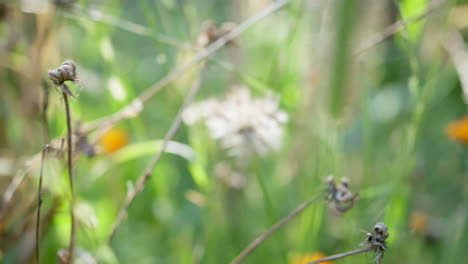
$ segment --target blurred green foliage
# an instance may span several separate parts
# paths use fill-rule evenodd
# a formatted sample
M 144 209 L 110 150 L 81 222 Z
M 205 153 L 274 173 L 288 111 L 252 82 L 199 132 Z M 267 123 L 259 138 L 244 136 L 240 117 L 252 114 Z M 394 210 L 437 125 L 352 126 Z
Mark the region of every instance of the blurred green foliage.
M 430 14 L 356 56 L 355 51 L 389 24 L 422 14 L 430 1 L 418 0 L 386 1 L 295 0 L 248 30 L 235 42 L 214 55 L 207 62 L 205 78 L 196 101 L 225 97 L 234 85 L 248 86 L 254 98 L 262 98 L 272 93 L 278 96 L 280 108 L 289 114 L 280 150 L 261 157 L 255 156 L 244 163 L 229 155 L 201 121 L 193 125 L 184 124 L 173 140 L 172 147 L 156 166 L 143 192 L 136 197 L 123 224 L 109 245 L 107 238 L 125 197 L 156 151 L 198 74 L 199 67 L 189 71 L 146 102 L 139 116 L 118 123 L 118 127 L 127 131 L 130 143 L 112 154 L 103 152 L 91 158 L 80 155 L 75 162 L 78 224 L 78 246 L 100 263 L 228 263 L 257 236 L 294 209 L 298 204 L 323 191 L 325 176 L 349 177 L 352 189 L 360 192 L 360 199 L 348 213 L 338 214 L 328 207 L 326 201 L 317 202 L 268 240 L 249 256 L 245 263 L 294 263 L 295 257 L 316 252 L 333 254 L 357 248 L 366 236 L 360 231 L 370 229 L 377 222 L 386 222 L 390 231 L 389 248 L 383 263 L 464 263 L 468 257 L 463 245 L 467 244 L 468 166 L 465 146 L 446 137 L 446 125 L 467 114 L 459 78 L 444 50 L 445 34 L 452 30 L 451 13 L 466 1 L 449 1 Z M 63 101 L 47 77 L 47 69 L 58 67 L 66 58 L 75 61 L 81 83 L 72 87 L 79 98 L 72 101 L 74 127 L 115 113 L 173 69 L 192 58 L 201 48 L 196 44 L 207 19 L 219 26 L 226 21 L 242 22 L 268 5 L 271 1 L 170 1 L 90 1 L 80 1 L 78 7 L 48 7 L 47 11 L 24 12 L 34 1 L 2 1 L 0 6 L 6 10 L 0 21 L 0 93 L 0 164 L 7 173 L 0 175 L 0 189 L 4 194 L 21 165 L 45 145 L 41 109 L 44 85 L 49 91 L 48 125 L 51 139 L 63 137 L 66 132 Z M 33 261 L 33 237 L 38 166 L 33 166 L 13 198 L 13 206 L 0 221 L 0 260 L 4 263 L 28 263 Z M 46 159 L 41 251 L 42 263 L 56 263 L 57 250 L 67 247 L 69 228 L 67 177 L 63 158 L 51 156 Z M 239 188 L 233 188 L 221 179 L 223 172 L 229 177 L 238 173 L 247 181 Z M 414 228 L 414 212 L 423 212 L 429 222 L 421 229 Z M 373 253 L 335 261 L 342 263 L 372 261 Z M 98 142 L 99 134 L 89 134 L 90 142 Z M 7 160 L 14 164 L 8 173 Z

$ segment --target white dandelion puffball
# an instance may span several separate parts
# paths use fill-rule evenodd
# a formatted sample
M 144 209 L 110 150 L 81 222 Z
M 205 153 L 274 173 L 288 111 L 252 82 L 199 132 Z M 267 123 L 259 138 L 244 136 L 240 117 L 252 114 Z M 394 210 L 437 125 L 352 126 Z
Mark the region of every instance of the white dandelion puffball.
M 184 113 L 184 121 L 190 125 L 200 120 L 204 121 L 209 131 L 212 138 L 220 141 L 221 146 L 229 150 L 229 154 L 233 156 L 241 156 L 255 154 L 262 156 L 273 150 L 278 150 L 281 145 L 283 130 L 282 126 L 288 119 L 288 115 L 279 109 L 279 101 L 277 96 L 269 95 L 263 98 L 252 98 L 249 90 L 244 87 L 235 87 L 222 102 L 215 99 L 210 99 L 191 106 Z

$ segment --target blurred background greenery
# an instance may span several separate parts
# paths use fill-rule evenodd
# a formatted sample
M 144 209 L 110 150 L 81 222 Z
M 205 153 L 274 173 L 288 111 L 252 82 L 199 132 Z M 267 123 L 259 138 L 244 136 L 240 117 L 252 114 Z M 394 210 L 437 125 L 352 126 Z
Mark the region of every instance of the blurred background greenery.
M 78 220 L 77 263 L 229 263 L 256 237 L 304 201 L 323 192 L 327 175 L 350 178 L 352 189 L 361 195 L 355 206 L 342 215 L 331 209 L 325 200 L 318 201 L 270 238 L 246 259 L 244 263 L 305 263 L 314 258 L 355 249 L 376 222 L 386 222 L 390 233 L 389 246 L 382 263 L 466 263 L 468 196 L 467 162 L 468 120 L 464 119 L 468 89 L 468 55 L 463 38 L 468 32 L 468 1 L 394 0 L 292 0 L 289 4 L 260 21 L 206 61 L 204 77 L 194 105 L 185 112 L 182 126 L 153 172 L 151 178 L 129 208 L 128 215 L 111 242 L 106 242 L 119 209 L 151 158 L 156 152 L 202 67 L 198 66 L 182 74 L 145 103 L 141 111 L 115 125 L 92 131 L 85 137 L 95 156 L 76 144 L 75 181 L 77 200 L 75 210 Z M 71 104 L 75 139 L 91 122 L 118 112 L 175 68 L 189 61 L 208 44 L 231 30 L 238 24 L 270 5 L 272 0 L 194 0 L 88 1 L 2 0 L 0 6 L 0 260 L 4 263 L 34 263 L 34 240 L 39 164 L 33 157 L 52 138 L 57 147 L 66 133 L 63 100 L 47 76 L 47 70 L 57 68 L 66 58 L 76 62 L 79 83 L 71 85 L 76 97 Z M 57 251 L 68 246 L 70 224 L 68 179 L 63 152 L 46 157 L 45 165 L 40 247 L 42 263 L 57 263 Z M 373 252 L 338 260 L 333 263 L 367 263 L 374 259 Z M 42 114 L 44 98 L 48 98 L 47 127 Z

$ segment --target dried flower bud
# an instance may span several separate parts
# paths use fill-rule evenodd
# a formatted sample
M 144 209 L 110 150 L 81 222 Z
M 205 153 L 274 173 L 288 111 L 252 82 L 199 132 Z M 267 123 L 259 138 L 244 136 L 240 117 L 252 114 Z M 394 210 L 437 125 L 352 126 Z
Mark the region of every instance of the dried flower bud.
M 345 187 L 349 187 L 350 180 L 348 179 L 350 178 L 343 177 L 341 180 L 342 185 Z
M 386 225 L 384 223 L 380 222 L 376 224 L 375 224 L 374 228 L 375 236 L 380 238 L 384 240 L 389 237 L 388 229 Z
M 358 194 L 353 194 L 349 188 L 349 183 L 350 185 L 349 179 L 345 178 L 342 179 L 341 184 L 337 185 L 335 181 L 333 176 L 329 176 L 327 179 L 328 187 L 327 196 L 327 200 L 331 201 L 333 205 L 335 210 L 339 212 L 344 212 L 350 209 L 354 204 L 358 198 Z
M 226 22 L 224 23 L 218 28 L 213 21 L 205 21 L 203 24 L 203 31 L 198 38 L 197 43 L 199 47 L 205 47 L 209 45 L 223 36 L 231 32 L 236 26 L 236 24 L 232 22 Z M 232 40 L 227 43 L 228 44 L 235 44 L 233 40 Z
M 388 228 L 387 227 L 384 223 L 380 222 L 375 224 L 374 229 L 372 233 L 367 233 L 367 235 L 366 240 L 360 245 L 368 245 L 372 248 L 371 249 L 377 253 L 375 260 L 376 263 L 380 264 L 384 254 L 385 250 L 387 249 L 386 240 L 389 236 Z
M 49 70 L 48 72 L 49 78 L 53 81 L 55 85 L 61 85 L 66 81 L 76 82 L 78 81 L 76 73 L 76 66 L 73 61 L 69 60 L 68 60 L 64 62 L 63 62 L 61 66 L 56 69 Z

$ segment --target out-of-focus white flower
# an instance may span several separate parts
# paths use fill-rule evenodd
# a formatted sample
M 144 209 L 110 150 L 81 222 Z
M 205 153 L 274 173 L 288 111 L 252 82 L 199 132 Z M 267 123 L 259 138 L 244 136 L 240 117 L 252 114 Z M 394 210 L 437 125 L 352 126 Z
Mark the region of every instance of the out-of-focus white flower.
M 283 132 L 282 126 L 288 119 L 288 115 L 279 109 L 279 102 L 277 96 L 269 95 L 263 98 L 252 98 L 249 90 L 244 87 L 235 87 L 227 96 L 225 100 L 221 101 L 214 99 L 210 99 L 194 105 L 188 108 L 184 113 L 184 121 L 188 124 L 192 124 L 200 119 L 204 121 L 212 137 L 220 142 L 223 147 L 229 150 L 229 154 L 233 156 L 243 157 L 247 157 L 253 154 L 265 155 L 269 150 L 276 150 L 280 148 Z

